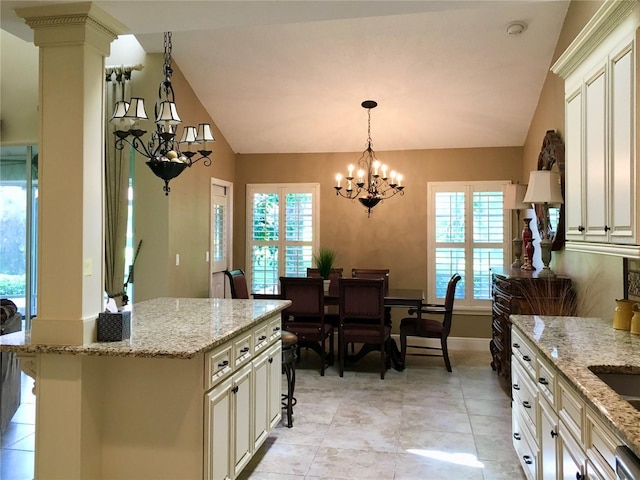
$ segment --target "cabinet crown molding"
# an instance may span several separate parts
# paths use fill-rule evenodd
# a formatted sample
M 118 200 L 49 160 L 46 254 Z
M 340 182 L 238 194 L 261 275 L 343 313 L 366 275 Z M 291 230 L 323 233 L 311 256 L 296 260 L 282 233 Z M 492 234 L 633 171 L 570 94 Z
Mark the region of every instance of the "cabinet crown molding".
M 638 0 L 607 0 L 603 4 L 576 37 L 569 46 L 552 66 L 551 71 L 565 79 L 597 48 L 604 39 L 638 7 Z

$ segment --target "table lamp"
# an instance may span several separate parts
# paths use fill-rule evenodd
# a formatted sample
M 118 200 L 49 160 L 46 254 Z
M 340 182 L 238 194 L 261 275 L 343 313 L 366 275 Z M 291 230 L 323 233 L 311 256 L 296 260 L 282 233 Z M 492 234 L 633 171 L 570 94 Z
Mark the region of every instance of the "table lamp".
M 540 243 L 542 260 L 544 265 L 543 270 L 539 273 L 539 277 L 545 277 L 552 278 L 556 276 L 549 266 L 551 260 L 552 250 L 552 241 L 549 237 L 549 206 L 562 204 L 563 200 L 561 190 L 560 177 L 559 173 L 549 170 L 530 171 L 529 184 L 523 201 L 527 203 L 543 205 L 543 235 Z
M 521 268 L 523 264 L 521 260 L 523 241 L 520 235 L 520 210 L 530 208 L 530 206 L 523 201 L 527 187 L 527 185 L 513 184 L 508 184 L 506 187 L 504 201 L 504 209 L 516 211 L 517 224 L 517 232 L 516 236 L 512 241 L 515 259 L 511 266 L 513 268 Z

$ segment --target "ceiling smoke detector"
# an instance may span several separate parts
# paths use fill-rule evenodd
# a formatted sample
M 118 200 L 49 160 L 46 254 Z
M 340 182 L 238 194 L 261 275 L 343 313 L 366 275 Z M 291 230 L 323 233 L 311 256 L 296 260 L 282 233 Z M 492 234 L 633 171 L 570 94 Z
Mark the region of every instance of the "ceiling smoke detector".
M 510 23 L 507 28 L 507 33 L 512 36 L 516 36 L 521 34 L 527 29 L 527 25 L 526 23 L 521 21 Z

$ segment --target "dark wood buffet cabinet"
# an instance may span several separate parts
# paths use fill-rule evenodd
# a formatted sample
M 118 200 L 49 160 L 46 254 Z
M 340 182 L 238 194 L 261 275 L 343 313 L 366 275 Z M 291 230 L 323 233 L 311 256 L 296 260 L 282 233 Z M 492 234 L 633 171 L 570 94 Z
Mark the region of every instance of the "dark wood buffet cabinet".
M 571 279 L 566 277 L 544 278 L 538 278 L 538 271 L 529 271 L 512 268 L 492 269 L 491 273 L 492 283 L 492 338 L 490 344 L 492 358 L 491 367 L 498 374 L 501 386 L 511 396 L 511 323 L 508 317 L 512 314 L 533 315 L 575 315 L 576 305 L 575 293 L 572 287 Z

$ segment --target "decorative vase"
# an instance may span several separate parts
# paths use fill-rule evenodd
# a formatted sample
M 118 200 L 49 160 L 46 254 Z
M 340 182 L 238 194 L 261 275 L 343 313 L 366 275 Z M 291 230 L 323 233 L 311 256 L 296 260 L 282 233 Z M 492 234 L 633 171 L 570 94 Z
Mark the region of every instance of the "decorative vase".
M 533 233 L 530 227 L 531 218 L 524 218 L 523 220 L 524 226 L 522 232 L 522 240 L 524 248 L 524 261 L 521 270 L 535 270 L 535 267 L 533 267 L 532 262 L 534 252 L 533 239 Z
M 323 280 L 324 292 L 326 294 L 328 294 L 330 288 L 331 280 L 329 279 L 327 280 Z
M 631 322 L 633 315 L 633 308 L 636 302 L 631 300 L 625 299 L 616 299 L 616 306 L 614 310 L 613 327 L 614 329 L 623 330 L 629 331 L 631 327 Z

